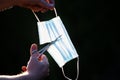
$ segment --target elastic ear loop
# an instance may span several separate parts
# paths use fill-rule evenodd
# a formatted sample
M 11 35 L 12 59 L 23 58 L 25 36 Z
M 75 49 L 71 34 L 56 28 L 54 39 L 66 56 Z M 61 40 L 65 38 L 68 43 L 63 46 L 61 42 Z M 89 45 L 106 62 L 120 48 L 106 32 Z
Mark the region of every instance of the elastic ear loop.
M 77 75 L 75 80 L 78 80 L 79 74 L 79 57 L 77 57 Z M 66 76 L 64 70 L 62 66 L 61 70 L 62 69 L 63 76 L 67 79 L 69 80 L 73 80 L 72 79 Z
M 38 22 L 40 22 L 40 20 L 34 11 L 32 9 L 32 11 Z M 58 16 L 57 13 L 56 8 L 54 8 L 54 12 L 56 17 Z
M 78 80 L 79 74 L 79 56 L 77 59 L 77 75 L 75 80 Z M 71 80 L 73 79 L 71 79 L 65 75 L 65 73 L 63 67 L 61 68 L 62 70 L 63 75 L 66 79 Z M 38 17 L 34 11 L 32 11 L 38 22 L 41 22 Z M 54 8 L 54 12 L 56 17 L 58 16 L 57 13 L 56 8 Z

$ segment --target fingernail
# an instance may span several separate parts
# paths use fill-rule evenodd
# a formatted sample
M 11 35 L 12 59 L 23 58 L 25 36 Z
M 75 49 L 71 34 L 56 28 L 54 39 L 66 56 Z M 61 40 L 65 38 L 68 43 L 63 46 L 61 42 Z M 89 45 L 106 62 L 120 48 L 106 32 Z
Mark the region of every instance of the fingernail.
M 36 45 L 34 44 L 32 44 L 32 51 L 35 50 L 36 50 Z
M 22 70 L 25 71 L 27 70 L 26 66 L 22 66 Z
M 36 53 L 37 52 L 36 47 L 36 45 L 34 44 L 32 44 L 32 54 Z

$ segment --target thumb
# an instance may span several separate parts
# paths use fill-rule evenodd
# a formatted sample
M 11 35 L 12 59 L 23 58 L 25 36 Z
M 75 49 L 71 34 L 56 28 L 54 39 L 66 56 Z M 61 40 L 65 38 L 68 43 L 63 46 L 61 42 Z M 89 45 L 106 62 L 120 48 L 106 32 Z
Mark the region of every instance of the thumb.
M 30 48 L 30 55 L 32 55 L 37 52 L 38 48 L 37 44 L 33 43 Z

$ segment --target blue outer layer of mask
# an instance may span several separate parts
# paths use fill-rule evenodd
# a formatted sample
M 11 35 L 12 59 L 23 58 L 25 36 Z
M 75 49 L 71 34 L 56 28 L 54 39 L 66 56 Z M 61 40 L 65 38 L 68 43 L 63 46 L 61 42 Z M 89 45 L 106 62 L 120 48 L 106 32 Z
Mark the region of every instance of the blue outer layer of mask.
M 50 20 L 46 21 L 39 22 L 37 23 L 38 25 L 38 29 L 39 39 L 40 45 L 43 44 L 48 43 L 55 40 L 55 39 L 61 35 L 61 38 L 49 47 L 47 51 L 48 51 L 48 52 L 53 58 L 59 66 L 59 67 L 63 67 L 66 63 L 73 59 L 78 57 L 78 56 L 77 52 L 70 38 L 64 25 L 59 16 L 56 17 Z

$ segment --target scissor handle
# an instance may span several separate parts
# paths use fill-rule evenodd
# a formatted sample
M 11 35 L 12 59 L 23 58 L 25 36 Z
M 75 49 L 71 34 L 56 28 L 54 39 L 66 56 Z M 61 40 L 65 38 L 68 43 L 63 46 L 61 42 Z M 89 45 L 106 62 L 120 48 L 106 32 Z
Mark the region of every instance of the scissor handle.
M 48 44 L 37 52 L 41 53 L 39 54 L 42 54 L 49 48 L 50 44 Z

